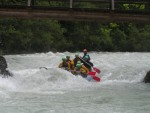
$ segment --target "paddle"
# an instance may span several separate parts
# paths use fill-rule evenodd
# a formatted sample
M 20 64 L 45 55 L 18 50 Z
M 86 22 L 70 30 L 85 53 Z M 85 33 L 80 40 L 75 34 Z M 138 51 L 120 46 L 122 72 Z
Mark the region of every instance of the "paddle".
M 88 75 L 96 76 L 96 72 L 91 71 L 87 73 L 89 74 Z
M 100 78 L 96 76 L 96 72 L 91 72 L 93 71 L 89 72 L 88 71 L 88 75 L 92 76 L 94 80 L 97 80 L 95 81 L 100 82 Z
M 43 69 L 41 68 L 48 70 L 48 69 L 52 69 L 52 67 L 39 67 L 39 69 Z
M 101 72 L 98 68 L 94 67 L 93 66 L 93 70 L 96 71 L 99 75 Z
M 80 60 L 81 60 L 87 64 L 92 68 L 92 70 L 96 71 L 99 75 L 101 71 L 97 68 L 92 66 L 83 59 L 80 57 L 79 56 Z
M 45 68 L 44 69 L 48 70 L 48 67 L 39 67 L 39 69 Z

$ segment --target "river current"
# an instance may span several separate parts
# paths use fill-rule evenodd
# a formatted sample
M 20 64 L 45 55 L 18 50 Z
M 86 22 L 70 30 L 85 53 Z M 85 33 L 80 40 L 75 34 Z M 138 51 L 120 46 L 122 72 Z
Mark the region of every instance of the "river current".
M 146 74 L 146 72 L 150 70 L 150 53 L 132 53 L 124 52 L 126 53 L 119 52 L 115 53 L 105 52 L 93 52 L 89 53 L 91 57 L 91 61 L 93 62 L 95 67 L 99 68 L 102 72 L 98 75 L 101 79 L 101 82 L 89 82 L 85 79 L 80 76 L 75 76 L 68 72 L 64 70 L 57 68 L 58 64 L 61 62 L 61 58 L 69 54 L 73 59 L 75 53 L 63 52 L 65 53 L 55 53 L 50 52 L 46 53 L 29 54 L 15 55 L 8 55 L 4 56 L 6 59 L 8 64 L 8 68 L 14 76 L 13 77 L 5 78 L 0 77 L 0 113 L 150 113 L 150 84 L 146 84 L 142 82 Z M 44 69 L 45 68 L 40 69 L 40 67 L 48 67 L 48 70 Z M 78 53 L 82 56 L 84 54 Z

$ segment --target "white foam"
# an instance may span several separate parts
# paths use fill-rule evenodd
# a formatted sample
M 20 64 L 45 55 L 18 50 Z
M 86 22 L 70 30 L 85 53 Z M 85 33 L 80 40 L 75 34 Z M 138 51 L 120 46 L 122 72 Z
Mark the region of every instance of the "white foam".
M 115 84 L 127 83 L 131 83 L 141 82 L 150 66 L 150 59 L 149 61 L 150 54 L 146 53 L 120 53 L 122 52 L 114 53 L 101 53 L 103 52 L 95 53 L 96 52 L 89 53 L 93 62 L 95 65 L 94 66 L 98 68 L 102 71 L 100 75 L 97 75 L 102 78 L 100 83 L 89 82 L 83 78 L 79 76 L 78 77 L 74 76 L 70 73 L 64 70 L 58 69 L 57 67 L 60 62 L 62 57 L 68 54 L 73 58 L 74 58 L 74 53 L 65 52 L 63 53 L 58 53 L 49 52 L 47 53 L 28 54 L 20 55 L 11 55 L 5 56 L 9 65 L 9 69 L 13 72 L 14 76 L 15 79 L 6 79 L 0 78 L 0 87 L 6 89 L 12 89 L 18 91 L 43 91 L 66 90 L 82 90 L 87 89 L 91 87 L 100 87 L 101 84 L 105 85 L 106 84 L 110 84 L 117 83 Z M 43 66 L 48 67 L 50 68 L 47 70 L 38 68 Z M 82 53 L 78 53 L 81 54 L 82 57 Z

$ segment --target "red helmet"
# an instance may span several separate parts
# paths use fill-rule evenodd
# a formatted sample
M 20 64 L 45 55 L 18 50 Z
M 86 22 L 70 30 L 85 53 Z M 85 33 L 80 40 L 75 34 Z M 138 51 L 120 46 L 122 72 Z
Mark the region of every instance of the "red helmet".
M 87 49 L 84 49 L 83 52 L 87 52 Z

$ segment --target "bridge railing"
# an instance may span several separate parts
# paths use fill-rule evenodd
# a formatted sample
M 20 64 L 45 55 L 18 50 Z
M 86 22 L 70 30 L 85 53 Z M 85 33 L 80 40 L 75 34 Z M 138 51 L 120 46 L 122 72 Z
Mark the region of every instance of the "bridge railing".
M 132 11 L 141 12 L 150 12 L 150 0 L 16 0 L 18 1 L 10 0 L 0 0 L 0 7 L 7 8 L 36 8 L 51 9 L 74 9 L 79 10 L 77 9 L 84 10 L 98 10 L 115 11 L 121 11 L 128 12 Z
M 41 0 L 33 0 L 34 2 L 31 1 L 30 4 L 31 2 L 31 6 L 37 6 L 41 7 L 41 6 L 53 8 L 74 8 L 78 9 L 76 8 L 80 9 L 78 8 L 82 9 L 80 8 L 85 9 L 110 9 L 110 0 L 42 0 L 42 3 Z

